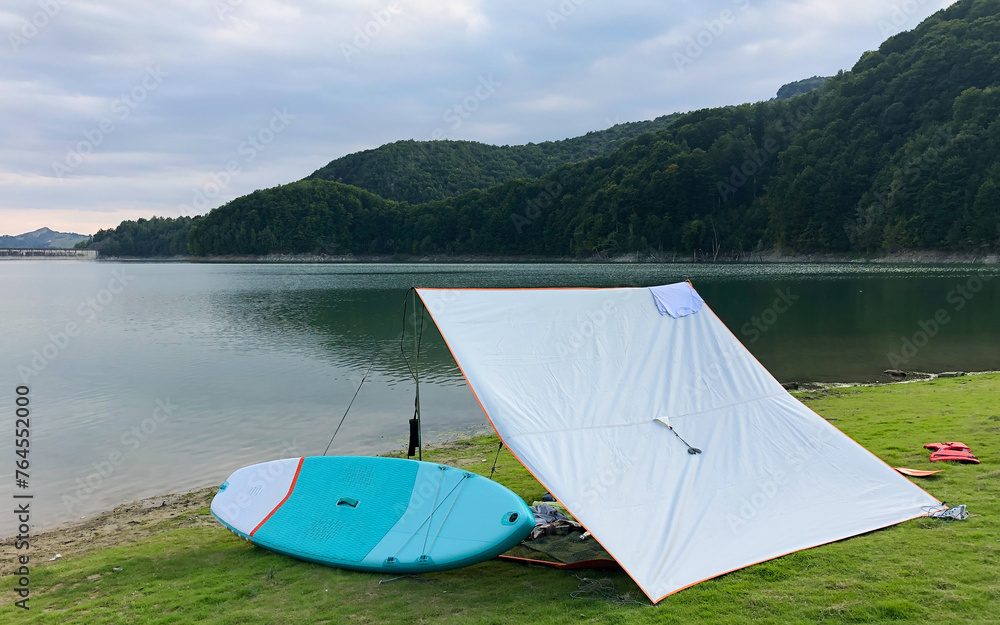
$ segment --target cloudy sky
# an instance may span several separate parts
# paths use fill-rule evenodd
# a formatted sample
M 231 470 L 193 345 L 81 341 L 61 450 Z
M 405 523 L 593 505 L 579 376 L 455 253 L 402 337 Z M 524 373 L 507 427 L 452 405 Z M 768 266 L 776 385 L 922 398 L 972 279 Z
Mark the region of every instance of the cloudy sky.
M 890 34 L 912 28 L 949 0 L 543 0 L 4 0 L 0 18 L 0 234 L 17 234 L 43 227 L 86 234 L 139 216 L 197 214 L 250 191 L 300 179 L 338 156 L 401 139 L 467 139 L 499 144 L 520 144 L 575 136 L 620 122 L 642 120 L 672 112 L 769 99 L 785 82 L 850 68 L 865 50 L 874 49 Z

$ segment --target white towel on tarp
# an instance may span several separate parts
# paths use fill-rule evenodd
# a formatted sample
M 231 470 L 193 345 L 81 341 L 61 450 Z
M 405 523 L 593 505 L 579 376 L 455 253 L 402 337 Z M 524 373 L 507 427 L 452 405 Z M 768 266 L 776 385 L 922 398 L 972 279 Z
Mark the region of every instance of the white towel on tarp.
M 699 311 L 705 302 L 688 282 L 682 282 L 663 286 L 649 287 L 656 306 L 661 315 L 670 315 L 673 319 L 693 314 Z

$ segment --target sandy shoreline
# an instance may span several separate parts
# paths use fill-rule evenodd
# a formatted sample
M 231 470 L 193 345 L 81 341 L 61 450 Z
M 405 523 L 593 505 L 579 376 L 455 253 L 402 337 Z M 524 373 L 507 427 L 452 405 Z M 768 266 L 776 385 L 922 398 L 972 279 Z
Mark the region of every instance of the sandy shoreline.
M 154 532 L 154 528 L 164 521 L 187 515 L 181 527 L 191 527 L 219 525 L 209 513 L 196 514 L 196 511 L 209 505 L 218 488 L 212 487 L 181 494 L 175 494 L 143 499 L 124 504 L 86 520 L 76 521 L 31 535 L 29 554 L 35 562 L 50 560 L 58 555 L 64 558 L 136 542 Z M 15 561 L 15 554 L 23 555 L 27 552 L 15 550 L 15 537 L 0 538 L 0 557 L 5 562 Z
M 153 533 L 156 527 L 163 522 L 180 517 L 180 527 L 220 527 L 211 514 L 203 510 L 209 505 L 217 490 L 214 486 L 181 493 L 175 493 L 145 498 L 125 503 L 86 519 L 69 522 L 31 535 L 31 546 L 33 557 L 39 560 L 48 560 L 57 554 L 66 557 L 135 542 Z M 906 378 L 870 383 L 801 383 L 792 391 L 807 395 L 801 399 L 814 399 L 811 393 L 822 393 L 850 387 L 871 387 L 927 381 L 939 378 L 939 373 L 907 372 Z M 0 538 L 0 557 L 11 559 L 17 552 L 14 547 L 15 536 Z M 447 448 L 463 439 L 427 445 L 424 449 Z M 957 372 L 969 376 L 1000 373 L 996 371 Z
M 202 527 L 223 528 L 205 508 L 209 506 L 218 489 L 217 484 L 184 492 L 147 497 L 117 505 L 113 509 L 97 513 L 92 517 L 70 521 L 49 529 L 31 533 L 30 544 L 31 556 L 34 561 L 46 561 L 58 555 L 62 558 L 77 556 L 90 552 L 134 543 L 157 532 L 163 522 L 177 520 L 176 526 L 181 528 Z M 0 537 L 0 559 L 13 562 L 16 556 L 25 554 L 15 548 L 16 536 Z M 424 445 L 424 451 L 433 450 L 452 449 L 465 438 Z M 388 455 L 398 455 L 404 452 L 395 452 Z M 467 435 L 476 436 L 484 433 Z

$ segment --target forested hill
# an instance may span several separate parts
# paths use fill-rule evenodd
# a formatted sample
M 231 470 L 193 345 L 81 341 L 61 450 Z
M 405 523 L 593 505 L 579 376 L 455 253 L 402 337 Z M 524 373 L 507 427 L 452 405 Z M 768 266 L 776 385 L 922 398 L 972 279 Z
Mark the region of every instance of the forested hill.
M 790 249 L 855 250 L 863 252 L 902 248 L 996 249 L 999 240 L 1000 199 L 995 191 L 1000 180 L 1000 91 L 1000 0 L 963 0 L 933 15 L 914 29 L 887 40 L 877 51 L 866 53 L 852 70 L 830 80 L 815 111 L 796 132 L 790 148 L 781 154 L 781 171 L 769 187 L 765 204 L 772 218 L 770 231 L 779 245 Z
M 590 132 L 583 136 L 563 140 L 512 146 L 497 146 L 469 141 L 401 141 L 338 158 L 310 175 L 307 180 L 319 179 L 340 182 L 362 188 L 388 199 L 416 204 L 460 195 L 476 189 L 485 189 L 515 178 L 539 177 L 566 163 L 576 162 L 612 152 L 631 138 L 665 128 L 680 115 L 674 114 L 659 117 L 653 120 L 618 124 L 604 130 Z
M 560 166 L 540 176 L 523 175 L 483 189 L 424 203 L 397 202 L 347 185 L 316 178 L 241 197 L 191 223 L 187 248 L 194 254 L 294 252 L 587 256 L 661 250 L 705 254 L 776 247 L 790 251 L 824 251 L 872 254 L 904 248 L 982 252 L 1000 245 L 1000 0 L 962 0 L 862 56 L 854 68 L 830 78 L 820 89 L 785 100 L 705 110 L 680 116 L 664 128 L 629 139 L 613 152 Z M 479 163 L 450 157 L 454 168 L 476 168 Z M 359 179 L 383 180 L 363 167 Z M 110 230 L 100 235 L 114 243 L 121 236 Z M 436 187 L 429 192 L 447 196 L 448 190 Z M 382 182 L 394 180 L 389 169 Z M 470 179 L 460 171 L 454 180 Z
M 642 135 L 611 154 L 564 166 L 541 178 L 514 179 L 488 189 L 440 201 L 414 205 L 392 202 L 343 184 L 319 180 L 302 181 L 245 196 L 209 213 L 190 230 L 189 247 L 194 254 L 263 253 L 267 251 L 385 254 L 477 254 L 562 256 L 624 253 L 637 250 L 753 249 L 769 223 L 766 214 L 755 200 L 778 167 L 778 161 L 755 147 L 754 136 L 775 153 L 787 147 L 796 120 L 808 115 L 815 97 L 807 95 L 786 101 L 707 110 L 685 115 L 663 131 Z M 752 158 L 757 154 L 753 175 L 735 183 L 724 202 L 718 189 L 729 180 L 728 168 Z M 259 241 L 262 228 L 275 237 L 266 249 L 247 244 L 251 240 Z

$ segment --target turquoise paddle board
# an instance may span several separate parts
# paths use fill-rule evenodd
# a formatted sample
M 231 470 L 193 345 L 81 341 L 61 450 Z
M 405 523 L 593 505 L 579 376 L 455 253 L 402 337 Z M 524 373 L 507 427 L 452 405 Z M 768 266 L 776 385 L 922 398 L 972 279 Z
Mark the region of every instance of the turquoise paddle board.
M 236 470 L 221 487 L 211 503 L 211 512 L 224 526 L 255 545 L 296 558 L 347 569 L 372 572 L 408 574 L 453 569 L 491 559 L 523 541 L 534 527 L 534 515 L 521 498 L 496 482 L 463 470 L 432 463 L 390 458 L 341 456 L 293 458 L 261 463 Z

